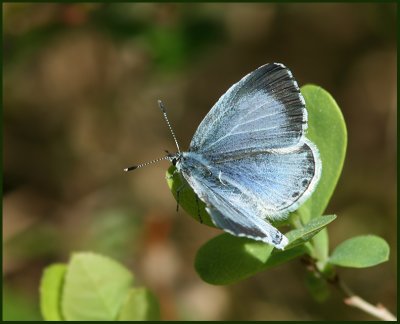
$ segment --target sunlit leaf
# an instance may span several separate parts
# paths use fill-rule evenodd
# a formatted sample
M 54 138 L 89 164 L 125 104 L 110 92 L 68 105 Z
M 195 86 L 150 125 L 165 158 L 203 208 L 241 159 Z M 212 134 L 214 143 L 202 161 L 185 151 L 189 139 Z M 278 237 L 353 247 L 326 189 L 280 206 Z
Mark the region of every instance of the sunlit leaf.
M 66 320 L 115 320 L 120 309 L 123 303 L 126 299 L 133 282 L 133 275 L 124 267 L 112 259 L 99 255 L 91 253 L 75 253 L 72 257 L 67 270 L 66 274 L 62 300 L 62 311 Z
M 159 305 L 157 300 L 150 291 L 145 288 L 132 288 L 129 293 L 127 298 L 122 307 L 120 312 L 118 316 L 118 320 L 123 321 L 141 321 L 156 320 L 160 320 L 160 312 Z
M 67 269 L 67 265 L 63 264 L 53 264 L 45 269 L 41 280 L 40 287 L 40 306 L 42 315 L 45 320 L 52 321 L 62 321 L 63 317 L 61 313 L 61 297 L 65 274 Z
M 277 251 L 273 253 L 274 247 L 271 245 L 245 238 L 240 238 L 227 234 L 222 234 L 212 239 L 200 248 L 196 256 L 195 265 L 196 270 L 202 279 L 210 284 L 221 285 L 230 284 L 244 279 L 259 272 L 288 261 L 305 253 L 306 249 L 302 246 L 298 246 L 292 249 L 285 251 Z
M 285 247 L 285 251 L 291 248 L 300 244 L 303 244 L 308 241 L 326 226 L 335 219 L 336 219 L 336 215 L 329 215 L 325 216 L 321 216 L 313 219 L 309 222 L 303 227 L 298 229 L 293 230 L 285 234 L 289 240 L 289 244 Z
M 361 268 L 374 266 L 388 260 L 390 251 L 389 246 L 385 240 L 377 236 L 371 235 L 367 235 L 365 236 L 358 236 L 347 240 L 338 245 L 332 253 L 329 259 L 329 263 L 340 266 L 345 267 Z
M 340 176 L 342 170 L 346 152 L 347 144 L 347 132 L 345 122 L 342 114 L 336 102 L 328 92 L 319 86 L 311 85 L 305 85 L 300 89 L 305 99 L 308 116 L 308 123 L 307 136 L 318 148 L 322 164 L 322 172 L 320 180 L 312 196 L 297 211 L 301 216 L 304 223 L 308 222 L 310 218 L 322 215 L 330 200 Z

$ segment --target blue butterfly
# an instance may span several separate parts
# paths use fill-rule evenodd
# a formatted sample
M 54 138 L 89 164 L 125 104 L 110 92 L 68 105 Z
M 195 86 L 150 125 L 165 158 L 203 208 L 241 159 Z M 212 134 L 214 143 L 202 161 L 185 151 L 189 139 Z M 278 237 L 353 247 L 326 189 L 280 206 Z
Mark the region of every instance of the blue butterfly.
M 272 225 L 270 221 L 285 220 L 289 213 L 297 209 L 310 197 L 320 178 L 322 165 L 317 147 L 305 135 L 307 127 L 307 112 L 304 99 L 291 72 L 283 64 L 273 63 L 261 66 L 230 87 L 226 93 L 219 99 L 200 124 L 194 135 L 187 152 L 180 151 L 175 135 L 169 123 L 163 103 L 158 102 L 176 143 L 178 152 L 153 161 L 125 169 L 129 171 L 163 159 L 171 161 L 178 172 L 201 200 L 206 204 L 206 209 L 215 225 L 232 235 L 249 238 L 271 244 L 282 250 L 288 243 L 288 238 Z

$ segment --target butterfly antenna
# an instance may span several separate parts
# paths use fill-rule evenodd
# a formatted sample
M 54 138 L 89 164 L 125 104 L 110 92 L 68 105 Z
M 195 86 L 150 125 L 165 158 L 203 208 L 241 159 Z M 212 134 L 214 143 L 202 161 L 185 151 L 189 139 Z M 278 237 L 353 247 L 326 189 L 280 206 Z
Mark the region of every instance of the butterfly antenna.
M 154 163 L 164 160 L 172 159 L 171 158 L 171 156 L 169 155 L 166 156 L 161 158 L 155 159 L 151 161 L 147 162 L 137 165 L 129 167 L 124 169 L 125 172 L 131 171 Z
M 164 105 L 161 100 L 158 100 L 158 103 L 159 107 L 163 114 L 165 120 L 168 126 L 173 137 L 177 148 L 179 153 L 181 152 L 179 146 L 179 145 L 174 132 L 171 126 L 167 116 L 166 109 Z

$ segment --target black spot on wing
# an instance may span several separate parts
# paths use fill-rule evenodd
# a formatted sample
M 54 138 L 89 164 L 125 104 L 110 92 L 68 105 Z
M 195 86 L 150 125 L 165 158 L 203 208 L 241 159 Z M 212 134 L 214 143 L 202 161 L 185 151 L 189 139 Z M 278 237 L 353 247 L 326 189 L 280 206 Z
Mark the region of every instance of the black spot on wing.
M 279 245 L 281 242 L 283 238 L 283 236 L 278 230 L 275 234 L 275 236 L 274 236 L 272 241 L 274 242 L 272 243 Z

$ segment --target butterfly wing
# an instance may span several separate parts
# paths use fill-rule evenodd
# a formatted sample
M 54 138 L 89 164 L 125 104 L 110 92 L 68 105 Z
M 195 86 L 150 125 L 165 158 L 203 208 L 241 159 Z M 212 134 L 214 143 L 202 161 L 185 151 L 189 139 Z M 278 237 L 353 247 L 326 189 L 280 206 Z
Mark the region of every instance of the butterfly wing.
M 211 207 L 207 207 L 206 210 L 210 215 L 212 220 L 216 226 L 233 235 L 240 237 L 245 237 L 274 245 L 277 248 L 282 250 L 288 243 L 288 239 L 278 230 L 266 221 L 260 218 L 254 217 L 248 217 L 244 218 L 240 212 L 234 209 L 234 206 L 227 204 L 223 204 L 218 208 L 224 212 L 222 214 L 218 209 Z M 225 216 L 227 215 L 232 215 L 229 217 Z
M 274 227 L 266 220 L 276 220 L 284 218 L 289 212 L 298 208 L 310 195 L 315 188 L 321 173 L 321 166 L 315 146 L 306 139 L 303 144 L 289 148 L 272 150 L 267 152 L 238 155 L 229 159 L 218 159 L 208 160 L 201 156 L 190 152 L 186 154 L 181 170 L 185 178 L 196 193 L 206 204 L 213 221 L 218 227 L 234 235 L 247 237 L 272 244 L 278 248 L 283 248 L 287 243 L 287 239 Z
M 239 237 L 246 237 L 272 244 L 282 250 L 288 242 L 287 238 L 275 228 L 265 220 L 259 217 L 257 208 L 253 201 L 246 199 L 242 194 L 238 188 L 233 187 L 229 184 L 222 185 L 217 173 L 212 172 L 208 165 L 203 164 L 189 156 L 193 153 L 187 153 L 188 155 L 180 167 L 180 170 L 186 180 L 201 200 L 205 202 L 209 213 L 214 224 L 225 231 Z
M 304 100 L 290 71 L 282 65 L 273 63 L 265 65 L 252 72 L 231 87 L 218 101 L 200 124 L 184 157 L 180 170 L 197 195 L 204 201 L 213 220 L 217 226 L 234 235 L 247 237 L 269 243 L 281 249 L 287 244 L 288 240 L 266 220 L 280 220 L 290 212 L 298 208 L 312 193 L 320 177 L 321 165 L 317 148 L 304 135 L 307 124 L 307 113 Z
M 274 63 L 264 65 L 244 77 L 230 88 L 216 103 L 200 124 L 190 144 L 189 151 L 194 152 L 200 152 L 208 155 L 239 151 L 243 150 L 250 151 L 255 151 L 293 146 L 299 143 L 307 126 L 307 113 L 305 109 L 305 103 L 298 86 L 291 73 L 287 68 L 280 64 Z
M 314 144 L 305 138 L 304 143 L 288 148 L 278 149 L 256 153 L 243 153 L 228 157 L 212 157 L 211 164 L 218 173 L 218 177 L 222 186 L 228 184 L 233 187 L 238 188 L 242 194 L 243 199 L 247 201 L 252 201 L 248 208 L 253 209 L 257 209 L 256 213 L 259 217 L 266 218 L 270 220 L 280 220 L 296 209 L 305 202 L 314 190 L 319 180 L 321 173 L 321 163 L 318 151 Z

